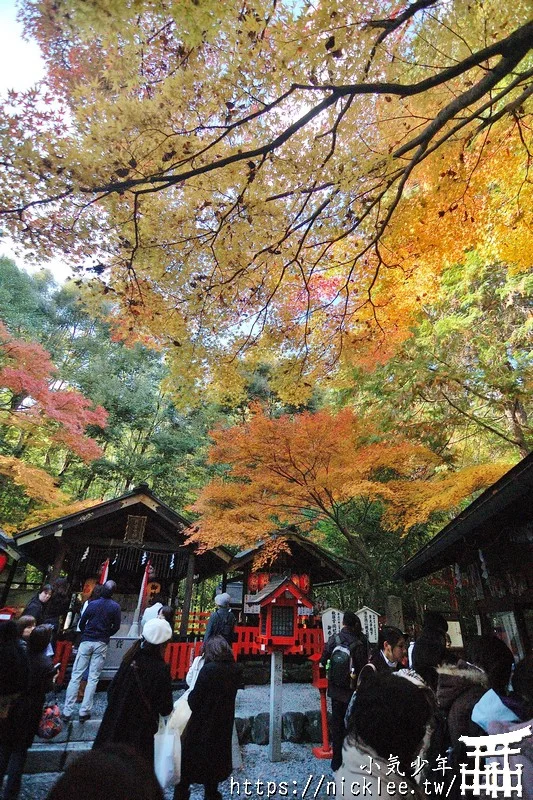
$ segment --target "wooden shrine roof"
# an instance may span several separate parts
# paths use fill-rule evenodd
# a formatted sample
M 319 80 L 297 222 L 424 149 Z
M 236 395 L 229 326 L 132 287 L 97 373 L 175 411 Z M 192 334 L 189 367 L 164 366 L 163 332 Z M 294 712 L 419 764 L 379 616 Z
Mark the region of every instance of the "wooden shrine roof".
M 533 454 L 529 454 L 480 495 L 422 548 L 395 574 L 395 578 L 410 582 L 440 570 L 461 559 L 470 551 L 475 555 L 478 549 L 494 541 L 495 537 L 512 537 L 514 541 L 533 542 Z
M 338 556 L 314 543 L 308 538 L 292 530 L 284 531 L 273 535 L 287 540 L 292 554 L 281 553 L 270 566 L 262 568 L 266 571 L 277 572 L 289 570 L 295 573 L 305 573 L 309 575 L 312 586 L 318 586 L 339 583 L 348 579 L 348 572 L 340 562 Z M 255 547 L 240 552 L 235 555 L 228 566 L 228 572 L 242 572 L 245 567 L 252 565 L 254 560 L 261 552 L 266 544 L 262 543 Z
M 158 498 L 146 484 L 142 484 L 117 498 L 101 502 L 77 512 L 15 534 L 13 538 L 16 547 L 26 560 L 44 570 L 53 562 L 62 544 L 78 549 L 87 547 L 110 552 L 130 547 L 161 554 L 195 551 L 195 545 L 186 542 L 186 534 L 192 523 Z M 197 556 L 196 572 L 201 578 L 223 572 L 231 559 L 231 552 L 220 546 Z M 125 540 L 127 526 L 132 527 L 132 518 L 142 518 L 144 529 L 142 539 L 132 544 Z

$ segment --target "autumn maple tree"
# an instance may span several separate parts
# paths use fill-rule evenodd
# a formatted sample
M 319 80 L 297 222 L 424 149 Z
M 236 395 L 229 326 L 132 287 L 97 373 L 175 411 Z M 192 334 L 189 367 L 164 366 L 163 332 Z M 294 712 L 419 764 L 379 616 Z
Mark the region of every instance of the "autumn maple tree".
M 193 540 L 211 547 L 220 542 L 251 546 L 290 526 L 296 526 L 301 532 L 315 532 L 320 521 L 329 521 L 349 547 L 349 551 L 370 584 L 377 579 L 377 566 L 368 550 L 361 530 L 351 524 L 350 506 L 357 497 L 381 502 L 386 508 L 384 520 L 391 534 L 401 538 L 414 525 L 427 521 L 434 512 L 456 508 L 463 499 L 498 479 L 511 465 L 502 462 L 465 468 L 454 473 L 429 449 L 399 436 L 380 437 L 371 419 L 357 416 L 350 408 L 334 413 L 326 410 L 271 418 L 256 407 L 249 421 L 241 425 L 214 430 L 210 459 L 224 471 L 205 486 L 192 509 L 200 514 Z M 272 542 L 276 548 L 281 543 L 279 538 Z
M 39 344 L 12 336 L 4 324 L 0 321 L 0 475 L 20 487 L 29 498 L 41 504 L 52 506 L 60 506 L 67 503 L 68 497 L 58 489 L 56 479 L 49 467 L 55 458 L 74 455 L 89 462 L 101 455 L 101 448 L 87 432 L 87 428 L 102 428 L 106 426 L 107 412 L 100 406 L 94 406 L 89 399 L 75 389 L 62 386 L 48 352 Z
M 342 380 L 353 366 L 385 359 L 404 341 L 423 302 L 437 291 L 441 268 L 462 261 L 465 252 L 478 244 L 487 260 L 503 259 L 518 272 L 531 266 L 531 118 L 533 26 L 529 1 L 455 0 L 308 2 L 184 0 L 172 4 L 139 0 L 24 0 L 21 13 L 28 33 L 39 41 L 48 67 L 43 83 L 27 93 L 10 92 L 2 105 L 0 184 L 2 218 L 11 234 L 39 257 L 62 251 L 72 263 L 96 273 L 96 286 L 116 300 L 115 324 L 125 337 L 148 336 L 167 348 L 176 393 L 201 385 L 206 376 L 232 399 L 243 399 L 243 369 L 274 358 L 276 389 L 289 401 L 306 399 L 317 379 L 334 374 Z
M 533 447 L 532 408 L 533 351 L 531 347 L 531 275 L 517 273 L 506 264 L 485 262 L 477 251 L 472 251 L 465 260 L 444 270 L 439 291 L 424 303 L 411 336 L 397 350 L 393 357 L 370 373 L 359 368 L 352 373 L 352 387 L 344 393 L 342 400 L 379 418 L 384 429 L 399 429 L 425 443 L 435 452 L 450 453 L 462 463 L 528 455 Z

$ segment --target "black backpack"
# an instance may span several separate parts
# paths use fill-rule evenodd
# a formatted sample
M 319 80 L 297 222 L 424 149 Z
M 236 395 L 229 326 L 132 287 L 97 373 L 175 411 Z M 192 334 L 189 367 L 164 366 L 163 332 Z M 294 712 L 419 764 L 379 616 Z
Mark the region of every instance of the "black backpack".
M 237 637 L 234 631 L 236 620 L 234 615 L 230 610 L 228 614 L 223 615 L 219 614 L 217 608 L 216 615 L 215 624 L 213 628 L 212 635 L 220 635 L 230 644 L 236 641 Z
M 343 643 L 339 634 L 335 635 L 335 646 L 331 654 L 329 661 L 329 668 L 328 679 L 331 685 L 340 688 L 350 688 L 350 678 L 352 666 L 351 646 L 346 643 Z

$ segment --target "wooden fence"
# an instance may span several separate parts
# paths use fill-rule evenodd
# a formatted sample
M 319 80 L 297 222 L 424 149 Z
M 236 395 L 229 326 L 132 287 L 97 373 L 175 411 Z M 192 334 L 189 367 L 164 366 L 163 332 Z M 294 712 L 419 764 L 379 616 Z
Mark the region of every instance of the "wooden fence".
M 165 661 L 169 664 L 172 680 L 183 680 L 195 656 L 199 654 L 202 643 L 199 639 L 195 642 L 172 642 L 167 645 L 164 655 Z M 261 656 L 260 647 L 255 640 L 259 633 L 259 628 L 255 626 L 244 626 L 238 625 L 235 629 L 237 640 L 233 645 L 233 652 L 236 659 L 242 656 Z M 297 632 L 302 655 L 308 657 L 316 653 L 321 653 L 324 645 L 323 633 L 321 628 L 302 628 Z M 72 641 L 57 641 L 55 652 L 55 663 L 61 663 L 57 681 L 58 686 L 62 686 L 65 682 L 67 668 L 72 652 Z

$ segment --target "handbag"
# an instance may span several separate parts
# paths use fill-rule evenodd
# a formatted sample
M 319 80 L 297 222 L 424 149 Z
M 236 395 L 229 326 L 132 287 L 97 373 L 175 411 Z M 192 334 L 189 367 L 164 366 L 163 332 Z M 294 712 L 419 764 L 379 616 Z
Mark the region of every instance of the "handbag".
M 53 739 L 62 731 L 63 725 L 61 718 L 61 713 L 59 707 L 56 702 L 51 703 L 45 703 L 37 731 L 37 735 L 41 738 L 47 740 Z
M 160 717 L 158 732 L 154 736 L 154 770 L 157 778 L 163 790 L 180 782 L 181 766 L 181 745 L 180 736 L 172 731 L 169 725 L 165 723 L 164 719 Z
M 190 690 L 187 690 L 174 704 L 174 709 L 171 715 L 168 723 L 168 727 L 179 736 L 182 736 L 186 726 L 190 718 L 192 712 L 187 699 Z

